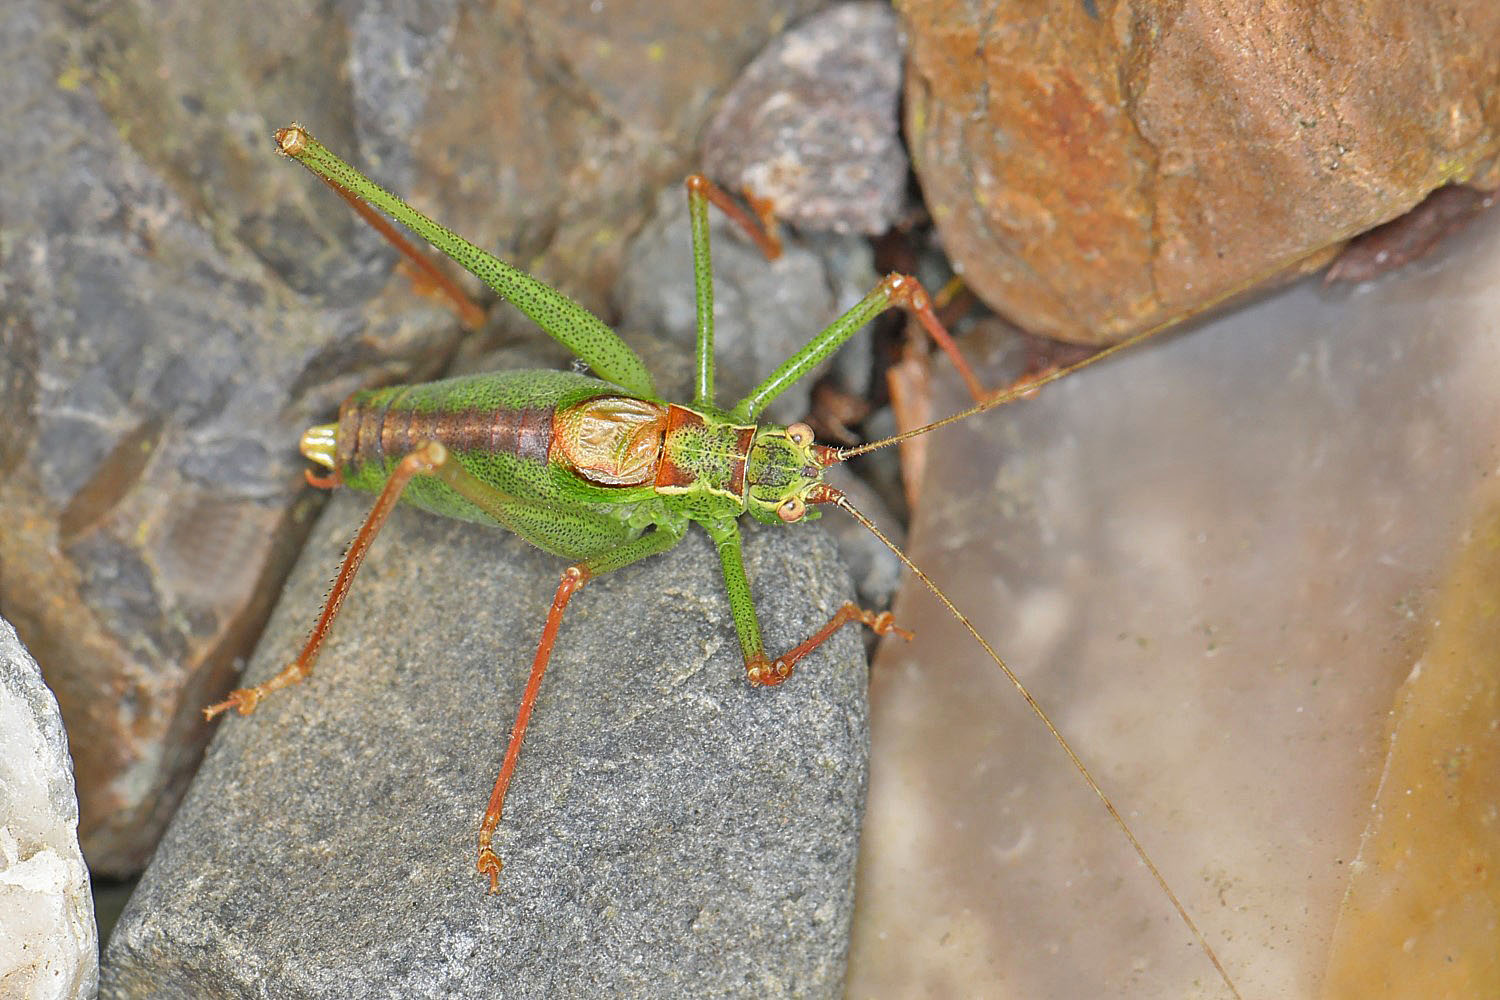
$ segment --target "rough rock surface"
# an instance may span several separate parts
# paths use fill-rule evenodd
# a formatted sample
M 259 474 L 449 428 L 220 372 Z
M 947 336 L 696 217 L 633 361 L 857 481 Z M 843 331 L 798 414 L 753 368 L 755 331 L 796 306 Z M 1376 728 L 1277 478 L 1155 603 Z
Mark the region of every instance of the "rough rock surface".
M 294 119 L 429 211 L 593 304 L 603 303 L 626 243 L 662 186 L 694 168 L 697 134 L 714 98 L 778 29 L 820 6 L 815 0 L 712 0 L 683 5 L 570 2 L 522 5 L 403 0 L 347 6 L 289 0 L 214 8 L 180 0 L 144 5 L 12 1 L 0 22 L 0 113 L 17 142 L 0 161 L 0 276 L 0 601 L 47 674 L 74 737 L 84 851 L 97 871 L 124 875 L 144 865 L 202 750 L 196 708 L 224 689 L 260 627 L 309 518 L 294 441 L 358 384 L 407 380 L 440 368 L 458 331 L 449 314 L 393 277 L 394 254 L 312 177 L 272 155 L 270 132 Z
M 134 129 L 108 111 L 104 94 L 113 58 L 91 26 L 81 27 L 58 6 L 21 1 L 0 18 L 0 86 L 11 133 L 28 138 L 0 161 L 0 218 L 6 226 L 0 325 L 0 602 L 41 664 L 68 723 L 77 771 L 83 847 L 96 871 L 118 875 L 140 869 L 174 808 L 204 742 L 193 707 L 225 686 L 263 621 L 307 519 L 294 440 L 301 427 L 365 378 L 394 378 L 441 357 L 456 330 L 442 311 L 419 299 L 366 308 L 359 304 L 384 286 L 393 261 L 360 236 L 337 269 L 303 279 L 317 294 L 299 295 L 271 263 L 305 260 L 310 226 L 309 196 L 280 200 L 296 173 L 276 169 L 264 116 L 250 112 L 249 81 L 227 53 L 221 61 L 165 29 L 151 37 L 186 47 L 172 56 L 215 66 L 218 98 L 245 102 L 238 117 L 203 111 L 191 101 L 134 108 Z M 280 210 L 286 224 L 253 250 L 230 236 L 235 228 Z M 170 173 L 152 165 L 157 143 L 194 146 L 195 171 Z M 284 78 L 257 92 L 268 115 L 286 99 Z M 227 121 L 237 129 L 236 157 L 212 137 Z M 99 17 L 125 17 L 126 7 L 108 7 Z M 221 171 L 242 183 L 220 187 Z M 159 65 L 138 54 L 135 68 Z
M 22 1000 L 91 1000 L 98 985 L 98 949 L 89 879 L 77 839 L 78 809 L 67 742 L 55 699 L 10 624 L 0 619 L 0 994 Z
M 1469 0 L 1438 6 L 1398 0 L 1335 6 L 1301 3 L 1270 7 L 1246 0 L 1214 5 L 1107 0 L 1072 3 L 959 4 L 946 0 L 912 0 L 900 6 L 911 40 L 905 114 L 914 165 L 948 251 L 969 285 L 999 311 L 1031 332 L 1087 343 L 1106 343 L 1285 274 L 1321 266 L 1349 237 L 1407 211 L 1440 185 L 1467 180 L 1484 189 L 1500 187 L 1500 63 L 1494 57 L 1500 9 L 1492 0 Z
M 892 226 L 905 204 L 908 162 L 899 133 L 897 115 L 904 44 L 896 15 L 887 3 L 842 3 L 803 22 L 775 40 L 747 69 L 724 99 L 703 135 L 704 170 L 718 181 L 768 203 L 779 219 L 811 230 L 881 234 Z
M 110 941 L 103 993 L 108 998 L 249 997 L 838 996 L 842 986 L 865 758 L 864 662 L 857 633 L 846 628 L 777 691 L 748 687 L 711 543 L 696 529 L 672 552 L 594 581 L 569 605 L 495 844 L 506 865 L 499 895 L 489 896 L 474 869 L 474 839 L 561 564 L 507 534 L 402 508 L 376 543 L 311 680 L 265 701 L 255 714 L 225 718 L 197 779 Z M 825 620 L 845 597 L 847 582 L 820 530 L 751 530 L 746 561 L 769 647 L 786 648 Z M 343 546 L 370 503 L 365 496 L 339 496 L 315 531 L 248 675 L 261 680 L 295 653 Z

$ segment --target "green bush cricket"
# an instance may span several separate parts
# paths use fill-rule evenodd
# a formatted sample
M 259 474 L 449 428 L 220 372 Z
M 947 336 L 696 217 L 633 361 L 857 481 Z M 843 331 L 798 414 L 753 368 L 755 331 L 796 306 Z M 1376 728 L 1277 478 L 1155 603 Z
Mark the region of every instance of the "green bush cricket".
M 297 658 L 271 679 L 205 709 L 208 719 L 232 708 L 249 715 L 264 695 L 307 678 L 365 554 L 396 503 L 403 499 L 439 514 L 505 527 L 539 547 L 570 560 L 551 604 L 502 764 L 478 833 L 476 869 L 496 892 L 502 865 L 491 844 L 565 607 L 587 580 L 672 548 L 696 521 L 715 543 L 749 684 L 774 687 L 790 676 L 798 661 L 847 623 L 863 623 L 877 633 L 912 637 L 889 616 L 846 604 L 809 638 L 776 657 L 766 653 L 742 558 L 738 518 L 747 514 L 772 526 L 815 519 L 819 504 L 839 505 L 891 548 L 981 645 L 1026 701 L 1103 804 L 1233 994 L 1240 996 L 1217 956 L 1137 838 L 1073 749 L 1003 660 L 937 586 L 836 489 L 821 480 L 827 467 L 1001 405 L 1153 335 L 1150 329 L 1088 358 L 985 396 L 959 357 L 921 285 L 907 275 L 891 274 L 732 407 L 720 410 L 714 399 L 713 305 L 708 226 L 709 204 L 720 206 L 772 257 L 778 244 L 725 194 L 700 175 L 688 178 L 697 328 L 693 402 L 687 406 L 663 401 L 642 359 L 594 314 L 419 213 L 330 152 L 298 125 L 277 132 L 278 152 L 301 162 L 357 207 L 372 205 L 408 227 L 490 286 L 586 363 L 597 378 L 570 372 L 511 371 L 359 392 L 346 401 L 336 423 L 312 427 L 302 436 L 302 453 L 330 472 L 308 478 L 316 487 L 347 485 L 379 495 L 350 548 L 311 636 Z M 883 441 L 842 449 L 817 444 L 809 426 L 756 423 L 766 406 L 873 319 L 892 307 L 903 307 L 956 359 L 979 403 L 959 414 Z

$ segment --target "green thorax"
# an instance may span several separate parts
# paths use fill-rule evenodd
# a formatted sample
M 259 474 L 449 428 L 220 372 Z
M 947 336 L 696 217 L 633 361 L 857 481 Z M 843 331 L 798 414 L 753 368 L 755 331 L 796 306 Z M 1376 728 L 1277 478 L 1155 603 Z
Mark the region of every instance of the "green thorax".
M 657 479 L 657 493 L 675 498 L 683 512 L 697 520 L 737 517 L 747 512 L 766 523 L 781 523 L 778 508 L 793 497 L 807 500 L 821 481 L 823 470 L 829 463 L 812 440 L 810 431 L 800 434 L 780 425 L 747 425 L 737 423 L 720 413 L 670 405 L 661 464 Z

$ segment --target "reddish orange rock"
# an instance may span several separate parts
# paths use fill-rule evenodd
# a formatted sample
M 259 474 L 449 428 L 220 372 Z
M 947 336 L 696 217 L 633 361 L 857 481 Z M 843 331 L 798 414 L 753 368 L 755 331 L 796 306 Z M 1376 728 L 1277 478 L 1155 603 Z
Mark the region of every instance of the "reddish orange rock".
M 1320 267 L 1352 236 L 1404 213 L 1437 187 L 1457 181 L 1488 190 L 1500 186 L 1500 64 L 1492 56 L 1500 34 L 1500 8 L 1490 0 L 1464 0 L 1439 6 L 1380 0 L 1340 10 L 1298 1 L 1266 8 L 1236 0 L 1209 10 L 1191 4 L 1124 2 L 961 4 L 947 0 L 910 0 L 901 7 L 911 40 L 906 113 L 913 160 L 948 251 L 970 286 L 995 308 L 1033 332 L 1084 343 L 1103 343 L 1201 309 L 1255 286 Z

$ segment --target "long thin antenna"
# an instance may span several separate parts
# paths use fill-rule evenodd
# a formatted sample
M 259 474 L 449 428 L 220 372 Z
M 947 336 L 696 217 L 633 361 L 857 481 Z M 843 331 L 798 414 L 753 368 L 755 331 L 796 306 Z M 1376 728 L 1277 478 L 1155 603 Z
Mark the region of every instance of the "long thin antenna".
M 828 499 L 846 511 L 881 541 L 932 593 L 979 644 L 1001 670 L 1045 727 L 1098 798 L 1177 912 L 1236 1000 L 1242 1000 L 1241 995 L 1215 952 L 1140 841 L 1070 744 L 1019 678 L 969 620 L 921 569 L 868 518 L 853 506 L 846 496 L 829 487 L 827 493 Z M 1144 337 L 1139 335 L 1111 350 L 1120 349 Z M 982 405 L 968 412 L 976 412 L 987 407 Z M 1066 374 L 1070 369 L 1063 369 L 1056 377 Z M 960 419 L 969 413 L 965 413 L 951 419 Z
M 1070 365 L 1055 369 L 995 393 L 976 405 L 943 419 L 882 439 L 857 446 L 837 449 L 837 458 L 841 461 L 901 442 L 949 425 L 1031 394 L 1041 387 L 1065 377 L 1136 345 L 1168 328 L 1184 321 L 1178 318 L 1169 322 L 1149 328 Z
M 1029 396 L 1038 389 L 1135 346 L 1171 328 L 1181 326 L 1262 285 L 1296 265 L 1299 257 L 1294 256 L 1277 262 L 1260 273 L 1228 289 L 1184 315 L 1175 316 L 1105 348 L 1073 364 L 1052 370 L 1004 389 L 975 405 L 956 414 L 914 429 L 858 446 L 840 449 L 835 452 L 836 460 L 842 461 L 919 436 L 1021 398 Z

